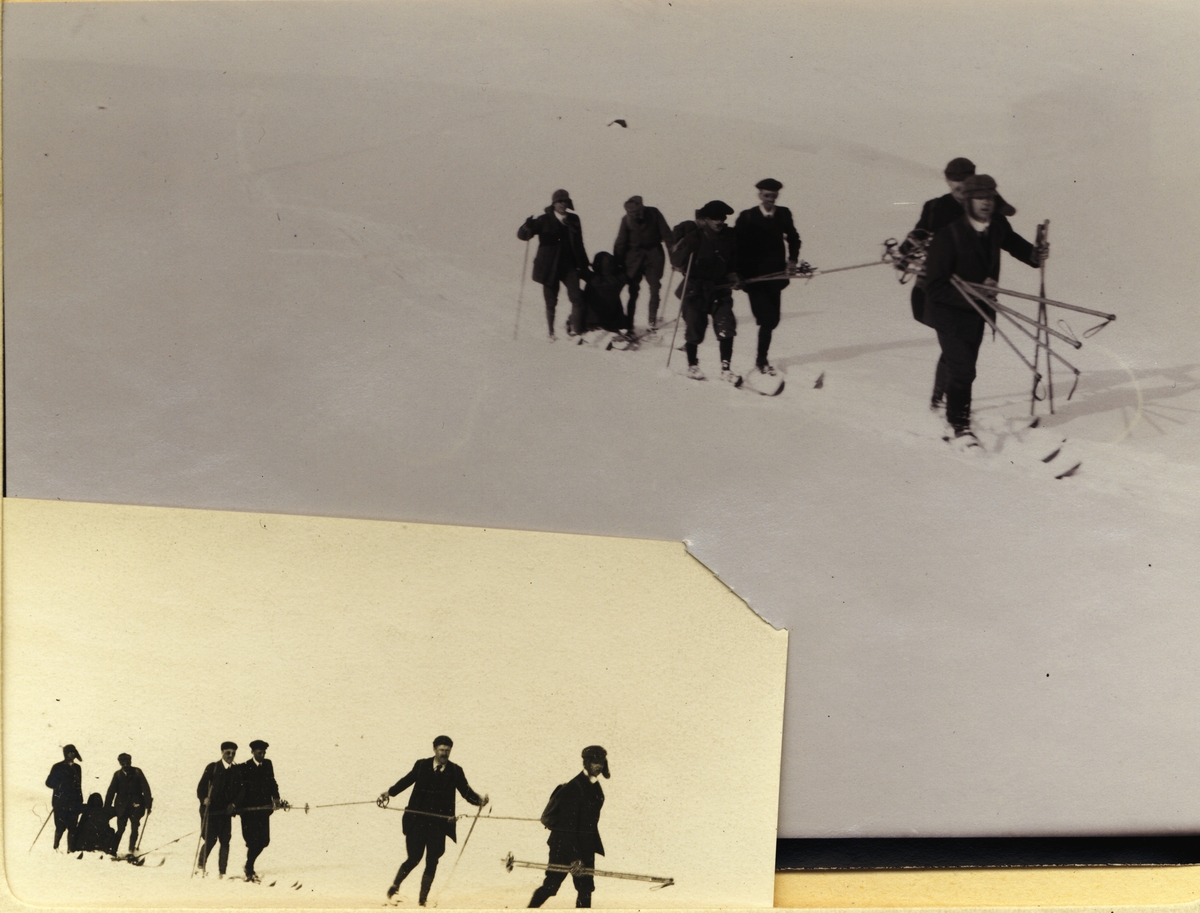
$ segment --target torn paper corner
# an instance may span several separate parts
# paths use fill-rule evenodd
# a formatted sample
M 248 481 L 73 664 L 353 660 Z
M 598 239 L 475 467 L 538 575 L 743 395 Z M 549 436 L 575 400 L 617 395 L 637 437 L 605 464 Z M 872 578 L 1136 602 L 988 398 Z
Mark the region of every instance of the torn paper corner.
M 734 597 L 749 612 L 758 620 L 783 636 L 786 645 L 787 628 L 777 624 L 754 608 L 750 603 L 748 598 L 742 594 L 713 567 L 698 554 L 697 542 L 690 539 L 684 539 L 683 545 L 689 557 L 697 563 Z

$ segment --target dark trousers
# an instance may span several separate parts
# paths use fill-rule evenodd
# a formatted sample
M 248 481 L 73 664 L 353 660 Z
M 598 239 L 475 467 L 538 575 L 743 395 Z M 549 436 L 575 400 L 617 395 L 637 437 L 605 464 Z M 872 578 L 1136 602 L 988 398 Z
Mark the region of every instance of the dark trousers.
M 245 873 L 249 876 L 254 874 L 254 864 L 259 855 L 270 844 L 270 811 L 265 811 L 241 812 L 241 831 L 247 850 L 247 860 L 245 866 Z
M 130 852 L 134 851 L 136 844 L 143 812 L 141 807 L 134 808 L 130 807 L 118 812 L 116 819 L 117 825 L 115 847 L 119 849 L 127 821 L 130 826 L 130 833 L 129 848 Z
M 946 399 L 946 419 L 956 431 L 969 430 L 972 392 L 972 385 L 976 375 L 976 363 L 983 336 L 981 320 L 980 332 L 966 338 L 938 331 L 938 337 L 941 353 L 935 374 L 934 398 L 940 398 L 940 393 L 944 392 Z
M 683 304 L 682 313 L 686 328 L 685 342 L 689 365 L 698 364 L 697 348 L 705 339 L 710 315 L 713 329 L 719 340 L 721 361 L 728 362 L 732 356 L 733 340 L 736 335 L 736 318 L 733 312 L 733 303 L 731 291 L 727 289 L 716 290 L 702 286 L 694 291 L 689 291 Z
M 580 285 L 579 272 L 571 267 L 560 276 L 547 280 L 543 285 L 543 290 L 549 333 L 554 334 L 555 314 L 560 285 L 565 285 L 572 308 L 568 323 L 568 330 L 579 335 L 584 332 L 585 312 L 584 298 Z
M 406 843 L 407 857 L 400 867 L 394 880 L 394 885 L 399 886 L 403 881 L 420 862 L 423 854 L 426 859 L 421 881 L 419 903 L 424 906 L 437 870 L 439 860 L 445 851 L 445 834 L 440 832 L 416 831 L 405 835 Z
M 768 352 L 774 329 L 779 325 L 781 309 L 781 295 L 782 289 L 772 282 L 749 284 L 746 289 L 752 311 L 759 328 L 756 365 L 761 367 L 768 364 Z
M 53 811 L 55 823 L 54 849 L 59 847 L 61 838 L 64 832 L 68 835 L 67 851 L 73 851 L 76 847 L 79 816 L 83 805 L 72 803 L 65 803 L 61 806 L 55 806 Z
M 556 894 L 568 874 L 564 872 L 547 871 L 542 885 L 537 888 L 531 898 L 529 907 L 539 907 L 548 899 Z M 556 849 L 552 844 L 548 861 L 552 865 L 570 865 L 578 859 L 584 868 L 595 868 L 595 852 L 589 852 L 577 854 L 569 850 Z M 572 876 L 577 895 L 576 907 L 590 907 L 592 894 L 595 888 L 594 879 L 591 875 Z
M 228 814 L 220 813 L 210 813 L 206 820 L 202 812 L 202 821 L 203 843 L 199 858 L 199 867 L 203 869 L 214 845 L 220 843 L 218 859 L 219 874 L 225 874 L 229 855 L 231 836 L 231 818 Z
M 637 260 L 635 267 L 627 271 L 628 283 L 628 297 L 626 307 L 626 314 L 630 329 L 632 329 L 641 280 L 645 278 L 649 291 L 649 318 L 652 323 L 656 322 L 659 308 L 661 281 L 665 267 L 665 257 L 660 244 L 653 248 L 638 252 L 642 255 Z

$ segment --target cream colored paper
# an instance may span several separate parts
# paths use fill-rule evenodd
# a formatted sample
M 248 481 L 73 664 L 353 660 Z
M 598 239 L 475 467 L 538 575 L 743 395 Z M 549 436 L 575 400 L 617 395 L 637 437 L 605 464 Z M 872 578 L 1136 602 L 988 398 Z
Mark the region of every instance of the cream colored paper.
M 19 901 L 60 906 L 378 906 L 404 852 L 399 815 L 369 802 L 430 753 L 433 736 L 448 733 L 472 787 L 491 796 L 493 816 L 538 817 L 553 787 L 578 773 L 581 747 L 597 742 L 608 749 L 612 775 L 599 828 L 607 850 L 597 868 L 675 878 L 674 886 L 654 892 L 643 882 L 599 878 L 597 907 L 771 905 L 787 635 L 762 622 L 678 544 L 367 521 L 8 500 L 4 512 L 4 826 L 8 882 Z M 197 836 L 164 847 L 144 868 L 51 852 L 51 826 L 28 852 L 50 800 L 42 781 L 68 741 L 83 754 L 83 793 L 104 792 L 123 750 L 145 771 L 156 796 L 143 850 L 198 829 L 196 782 L 224 739 L 236 741 L 243 761 L 251 739 L 266 739 L 283 797 L 297 806 L 363 801 L 363 805 L 275 813 L 270 844 L 258 863 L 262 886 L 216 878 L 215 850 L 208 879 L 189 877 Z M 504 871 L 502 856 L 546 862 L 546 832 L 538 822 L 480 820 L 457 864 L 470 819 L 443 858 L 430 900 L 441 907 L 523 907 L 540 878 L 537 870 Z M 229 873 L 239 872 L 245 853 L 236 822 Z M 574 904 L 570 879 L 549 906 Z M 418 876 L 413 875 L 400 895 L 415 907 Z

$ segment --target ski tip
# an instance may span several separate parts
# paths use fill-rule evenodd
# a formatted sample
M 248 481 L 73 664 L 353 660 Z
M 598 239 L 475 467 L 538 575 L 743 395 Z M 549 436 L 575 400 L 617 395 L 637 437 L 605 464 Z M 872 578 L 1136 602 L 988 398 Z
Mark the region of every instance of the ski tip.
M 1039 427 L 1040 423 L 1040 417 L 1035 417 L 1030 423 L 1028 427 L 1031 429 Z
M 1078 462 L 1064 472 L 1056 476 L 1055 475 L 1056 480 L 1070 477 L 1075 475 L 1077 471 L 1081 468 L 1081 462 Z
M 822 389 L 824 385 L 825 374 L 826 373 L 822 372 L 815 381 L 814 385 L 814 389 Z

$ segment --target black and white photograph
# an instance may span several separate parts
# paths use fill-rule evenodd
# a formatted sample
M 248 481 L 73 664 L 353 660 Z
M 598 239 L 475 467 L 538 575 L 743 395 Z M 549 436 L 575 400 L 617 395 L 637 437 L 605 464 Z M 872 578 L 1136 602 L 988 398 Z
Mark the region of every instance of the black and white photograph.
M 129 674 L 164 677 L 167 661 L 202 688 L 186 710 L 136 698 L 146 715 L 140 733 L 97 746 L 9 652 L 50 673 L 58 641 L 13 620 L 10 554 L 32 554 L 9 527 L 10 505 L 64 503 L 449 526 L 581 536 L 563 586 L 585 586 L 593 536 L 676 544 L 787 641 L 777 818 L 779 839 L 1127 836 L 1193 834 L 1200 825 L 1195 650 L 1200 453 L 1199 262 L 1200 63 L 1193 48 L 1200 10 L 1177 2 L 704 2 L 700 0 L 181 2 L 16 2 L 4 6 L 6 854 L 22 853 L 34 794 L 45 845 L 83 839 L 77 817 L 127 753 L 155 790 L 111 820 L 117 856 L 155 840 L 164 782 L 189 780 L 187 821 L 205 829 L 206 884 L 281 866 L 311 887 L 279 835 L 317 792 L 298 770 L 323 738 L 319 715 L 281 729 L 251 712 L 200 722 L 230 700 L 251 709 L 257 675 L 301 676 L 312 655 L 287 656 L 238 633 L 275 638 L 290 607 L 261 579 L 261 600 L 222 615 L 228 641 L 201 631 L 202 597 L 131 606 L 83 592 L 92 617 L 55 597 L 57 635 L 90 657 L 86 693 L 124 702 Z M 635 905 L 684 897 L 679 870 L 613 851 L 629 756 L 670 749 L 577 728 L 531 742 L 507 729 L 505 748 L 538 760 L 519 815 L 538 817 L 555 787 L 586 769 L 583 749 L 598 745 L 612 764 L 598 826 L 606 853 L 542 841 L 496 849 L 522 883 L 503 903 L 616 905 L 615 891 L 658 889 Z M 451 809 L 389 837 L 362 896 L 382 895 L 394 881 L 403 903 L 489 887 L 451 861 L 476 809 L 499 815 L 502 778 L 464 709 L 420 708 L 419 725 L 354 762 L 370 799 L 398 784 L 445 734 L 467 778 Z M 258 790 L 251 822 L 195 795 L 195 780 L 234 743 L 233 771 L 250 759 L 251 739 L 269 743 L 280 797 Z M 303 611 L 286 636 L 370 638 L 384 605 Z M 389 724 L 443 684 L 434 668 L 419 694 L 382 691 L 352 714 Z M 616 566 L 603 578 L 664 624 L 686 625 Z M 42 787 L 47 769 L 61 762 L 88 771 L 78 795 Z M 14 774 L 12 718 L 40 720 L 42 741 L 20 741 L 22 773 Z M 416 781 L 367 813 L 373 822 L 416 801 Z M 630 639 L 606 630 L 614 665 L 628 668 Z M 332 675 L 321 711 L 337 718 L 341 683 Z M 431 646 L 399 636 L 405 663 Z M 147 758 L 169 746 L 178 775 Z M 667 888 L 600 872 L 674 879 Z M 225 571 L 197 557 L 197 582 Z

